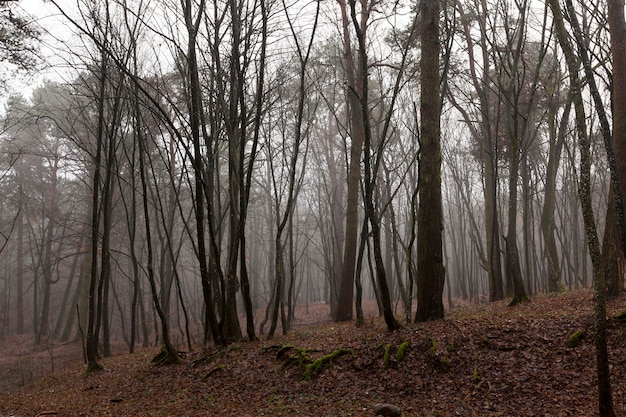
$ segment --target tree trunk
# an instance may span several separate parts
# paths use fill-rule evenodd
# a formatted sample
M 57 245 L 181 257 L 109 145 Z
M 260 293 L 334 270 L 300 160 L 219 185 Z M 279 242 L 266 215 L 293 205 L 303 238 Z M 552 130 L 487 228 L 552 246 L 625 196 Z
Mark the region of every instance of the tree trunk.
M 355 73 L 355 66 L 351 44 L 350 22 L 346 0 L 338 0 L 341 10 L 343 34 L 343 60 L 346 72 L 348 103 L 349 107 L 351 140 L 350 157 L 347 180 L 346 214 L 345 221 L 345 235 L 341 278 L 339 290 L 339 298 L 336 321 L 350 321 L 353 317 L 354 278 L 359 225 L 358 210 L 359 193 L 361 174 L 361 158 L 365 135 L 359 95 L 363 95 L 362 74 L 359 65 Z M 366 31 L 366 17 L 363 16 L 361 30 Z
M 417 299 L 418 303 L 415 321 L 424 321 L 444 318 L 444 309 L 442 297 L 445 280 L 445 270 L 442 250 L 443 240 L 443 212 L 441 186 L 441 133 L 440 128 L 441 106 L 439 59 L 440 48 L 439 39 L 439 22 L 440 8 L 438 0 L 423 2 L 420 10 L 422 53 L 420 62 L 421 76 L 420 85 L 421 89 L 420 104 L 421 122 L 419 173 L 418 249 L 417 254 Z
M 556 205 L 556 191 L 558 167 L 562 149 L 564 144 L 566 123 L 569 118 L 571 106 L 571 101 L 569 101 L 566 106 L 557 132 L 556 123 L 556 109 L 551 106 L 548 116 L 549 132 L 550 137 L 549 146 L 549 153 L 546 171 L 546 181 L 544 197 L 544 204 L 541 216 L 541 229 L 545 245 L 545 255 L 547 263 L 548 277 L 548 292 L 561 292 L 564 290 L 559 261 L 559 256 L 555 236 L 555 230 L 554 213 Z
M 50 333 L 49 328 L 50 296 L 51 286 L 53 282 L 53 272 L 52 245 L 57 221 L 56 217 L 57 203 L 57 172 L 59 159 L 57 155 L 53 155 L 54 160 L 51 167 L 51 173 L 50 194 L 46 210 L 47 224 L 45 231 L 43 245 L 43 261 L 42 268 L 43 274 L 42 297 L 42 305 L 38 331 L 36 331 L 35 344 L 40 344 L 42 336 L 46 336 Z
M 612 65 L 612 86 L 613 142 L 620 193 L 622 204 L 626 195 L 626 22 L 624 10 L 625 0 L 607 0 L 608 10 L 607 14 L 611 39 Z M 622 250 L 615 261 L 622 267 L 614 278 L 619 282 L 611 284 L 611 292 L 615 295 L 622 290 L 624 279 L 624 254 L 626 250 L 626 244 L 623 227 L 625 222 L 624 218 L 625 213 L 617 213 L 617 224 L 620 230 Z
M 600 246 L 596 228 L 591 197 L 591 184 L 590 175 L 591 165 L 590 144 L 581 89 L 581 83 L 578 75 L 579 67 L 578 57 L 582 59 L 583 63 L 589 63 L 587 52 L 584 48 L 584 43 L 579 42 L 579 53 L 577 57 L 570 43 L 569 36 L 564 24 L 563 14 L 558 0 L 548 0 L 553 14 L 556 35 L 563 52 L 568 67 L 573 100 L 575 111 L 576 125 L 580 146 L 580 180 L 578 188 L 587 241 L 592 262 L 594 281 L 594 305 L 596 332 L 594 338 L 596 350 L 596 365 L 598 381 L 598 400 L 600 417 L 615 417 L 611 391 L 607 344 L 606 343 L 606 313 L 604 279 L 604 268 Z M 570 20 L 578 39 L 580 35 L 577 18 L 570 0 L 567 1 Z M 589 78 L 587 82 L 594 82 Z
M 20 176 L 18 188 L 19 187 L 20 205 L 17 217 L 17 234 L 16 283 L 16 330 L 18 334 L 24 333 L 24 260 L 25 256 L 24 251 L 24 198 L 23 181 Z
M 86 373 L 103 368 L 98 362 L 98 335 L 96 325 L 98 307 L 95 295 L 98 278 L 98 254 L 99 242 L 100 206 L 101 168 L 102 155 L 105 134 L 104 130 L 105 118 L 104 106 L 107 66 L 107 61 L 105 53 L 102 50 L 99 76 L 98 107 L 98 123 L 96 137 L 96 153 L 93 160 L 94 172 L 92 185 L 91 214 L 91 255 L 90 276 L 88 296 L 88 310 L 86 340 L 86 352 L 87 366 Z
M 206 343 L 210 336 L 216 344 L 224 344 L 224 339 L 215 314 L 211 275 L 207 263 L 209 253 L 206 247 L 206 238 L 205 223 L 208 219 L 205 215 L 205 202 L 211 195 L 205 195 L 203 180 L 205 176 L 205 166 L 202 156 L 202 139 L 200 133 L 203 110 L 197 60 L 196 39 L 199 24 L 204 11 L 204 1 L 201 1 L 198 7 L 199 12 L 195 19 L 192 18 L 191 11 L 192 2 L 188 0 L 183 4 L 188 35 L 187 56 L 189 83 L 189 94 L 191 106 L 190 121 L 194 155 L 192 162 L 195 182 L 193 193 L 195 210 L 197 255 L 199 266 L 205 309 L 205 318 L 204 322 L 205 330 L 204 342 Z M 210 215 L 209 217 L 209 229 L 211 226 Z
M 519 251 L 517 241 L 517 191 L 518 185 L 520 157 L 519 150 L 519 144 L 516 138 L 511 138 L 511 155 L 509 171 L 509 192 L 508 211 L 507 234 L 505 241 L 506 245 L 506 251 L 505 255 L 506 263 L 506 273 L 513 285 L 513 298 L 509 304 L 510 306 L 527 301 L 528 298 L 524 286 L 520 263 Z
M 605 220 L 605 231 L 602 246 L 602 250 L 607 296 L 617 297 L 622 289 L 624 274 L 624 257 L 622 248 L 620 243 L 619 230 L 614 199 L 614 191 L 612 185 L 610 188 Z
M 497 165 L 498 149 L 492 127 L 489 92 L 490 76 L 489 69 L 492 65 L 489 61 L 489 49 L 486 30 L 487 13 L 488 13 L 486 1 L 482 0 L 479 18 L 480 19 L 481 35 L 479 43 L 483 58 L 478 67 L 482 66 L 482 73 L 478 74 L 477 63 L 474 53 L 474 44 L 469 25 L 462 20 L 463 30 L 469 56 L 469 63 L 472 82 L 480 101 L 480 127 L 472 131 L 472 136 L 478 141 L 483 169 L 484 183 L 484 206 L 486 253 L 487 262 L 485 266 L 488 276 L 489 301 L 496 301 L 504 298 L 504 292 L 502 271 L 500 237 L 500 229 L 497 200 L 497 191 L 498 169 Z M 467 114 L 463 114 L 468 126 L 473 126 L 472 117 Z M 457 1 L 457 7 L 462 17 L 466 16 L 461 4 Z

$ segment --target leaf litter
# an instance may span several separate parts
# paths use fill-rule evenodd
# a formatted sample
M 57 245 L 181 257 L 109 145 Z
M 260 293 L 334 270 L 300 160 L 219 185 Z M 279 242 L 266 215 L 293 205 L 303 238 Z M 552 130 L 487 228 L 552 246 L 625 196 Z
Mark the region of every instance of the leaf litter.
M 143 349 L 133 354 L 117 354 L 101 361 L 105 368 L 86 377 L 80 356 L 71 361 L 61 356 L 54 371 L 19 388 L 5 389 L 0 396 L 0 416 L 240 416 L 371 416 L 376 403 L 390 403 L 402 408 L 402 416 L 597 416 L 597 397 L 593 335 L 593 299 L 590 291 L 577 291 L 565 294 L 536 296 L 529 302 L 513 307 L 506 307 L 506 301 L 454 308 L 441 321 L 406 324 L 399 331 L 388 333 L 381 318 L 369 318 L 361 328 L 352 323 L 324 323 L 298 329 L 270 341 L 240 342 L 223 349 L 214 348 L 189 352 L 180 365 L 160 366 L 149 363 L 159 348 Z M 626 324 L 613 319 L 616 313 L 623 310 L 626 297 L 608 301 L 608 335 L 613 393 L 617 414 L 622 416 L 626 410 L 626 365 L 622 359 L 626 353 Z M 569 337 L 578 330 L 587 333 L 575 347 L 568 347 Z M 306 374 L 307 366 L 322 363 L 313 373 Z M 0 366 L 13 357 L 5 349 Z M 4 366 L 0 379 L 10 367 Z

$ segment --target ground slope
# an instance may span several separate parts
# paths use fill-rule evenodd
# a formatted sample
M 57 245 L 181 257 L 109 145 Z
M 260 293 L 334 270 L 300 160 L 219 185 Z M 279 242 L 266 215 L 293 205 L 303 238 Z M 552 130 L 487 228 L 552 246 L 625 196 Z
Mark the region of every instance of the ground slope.
M 453 309 L 442 321 L 406 325 L 399 331 L 387 333 L 381 320 L 371 319 L 360 329 L 351 324 L 331 323 L 300 329 L 270 341 L 242 342 L 223 349 L 213 348 L 208 351 L 189 352 L 179 366 L 155 366 L 149 361 L 159 350 L 151 349 L 131 355 L 118 355 L 101 361 L 106 370 L 84 377 L 82 362 L 70 364 L 37 382 L 0 396 L 0 415 L 27 416 L 39 415 L 88 416 L 373 416 L 372 406 L 380 402 L 392 403 L 402 408 L 404 416 L 594 416 L 597 409 L 594 349 L 592 340 L 593 322 L 592 293 L 584 291 L 559 295 L 534 297 L 531 302 L 510 308 L 504 302 Z M 626 308 L 625 298 L 609 301 L 609 343 L 614 399 L 619 416 L 626 412 L 626 336 L 626 325 L 611 319 L 615 313 Z M 569 338 L 578 330 L 585 333 L 577 346 L 568 347 Z M 336 357 L 323 364 L 316 360 L 334 353 Z

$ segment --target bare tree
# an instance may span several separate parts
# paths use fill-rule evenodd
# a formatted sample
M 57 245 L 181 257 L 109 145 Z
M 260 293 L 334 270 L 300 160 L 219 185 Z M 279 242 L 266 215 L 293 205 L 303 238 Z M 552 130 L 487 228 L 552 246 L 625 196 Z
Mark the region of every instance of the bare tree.
M 578 187 L 587 241 L 593 265 L 595 317 L 596 333 L 594 339 L 596 350 L 596 362 L 598 378 L 598 401 L 600 415 L 611 417 L 615 415 L 611 393 L 610 376 L 606 338 L 606 316 L 604 270 L 600 245 L 596 228 L 591 197 L 590 171 L 591 165 L 590 143 L 581 91 L 582 85 L 578 75 L 579 67 L 576 55 L 568 37 L 564 22 L 563 13 L 559 2 L 555 0 L 550 0 L 549 4 L 553 15 L 556 33 L 568 67 L 574 105 L 577 131 L 580 147 L 580 181 Z M 582 36 L 576 15 L 572 3 L 568 0 L 567 5 L 568 16 L 577 40 L 579 56 L 582 60 L 587 75 L 592 77 L 587 82 L 593 83 L 594 77 L 590 71 L 589 58 Z
M 310 86 L 307 82 L 307 68 L 317 29 L 320 6 L 318 2 L 315 11 L 314 20 L 307 46 L 302 46 L 285 3 L 284 5 L 286 16 L 296 47 L 296 53 L 299 65 L 298 72 L 297 100 L 293 132 L 293 143 L 291 147 L 291 156 L 287 168 L 287 198 L 281 215 L 280 199 L 276 205 L 275 210 L 277 218 L 275 242 L 275 264 L 274 269 L 275 273 L 273 301 L 271 323 L 268 338 L 272 338 L 277 325 L 279 306 L 284 303 L 285 279 L 285 260 L 283 234 L 289 221 L 293 219 L 298 190 L 299 190 L 304 172 L 304 168 L 298 169 L 298 164 L 301 158 L 301 153 L 305 152 L 304 159 L 306 160 L 307 145 L 309 126 L 305 117 L 305 107 Z M 278 189 L 274 173 L 278 170 L 271 166 L 275 194 L 278 195 Z M 282 323 L 283 334 L 287 332 L 288 321 L 283 318 Z M 286 142 L 281 140 L 284 154 Z M 293 225 L 289 223 L 291 236 L 293 233 Z M 309 113 L 314 113 L 314 109 L 309 109 Z M 272 161 L 270 156 L 270 165 Z

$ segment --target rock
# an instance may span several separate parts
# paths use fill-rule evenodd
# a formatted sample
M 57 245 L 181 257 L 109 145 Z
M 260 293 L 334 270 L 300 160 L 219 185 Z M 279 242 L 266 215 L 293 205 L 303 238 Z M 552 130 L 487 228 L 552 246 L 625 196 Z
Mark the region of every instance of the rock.
M 395 405 L 379 403 L 374 406 L 373 408 L 375 415 L 386 417 L 397 417 L 401 416 L 401 409 Z

